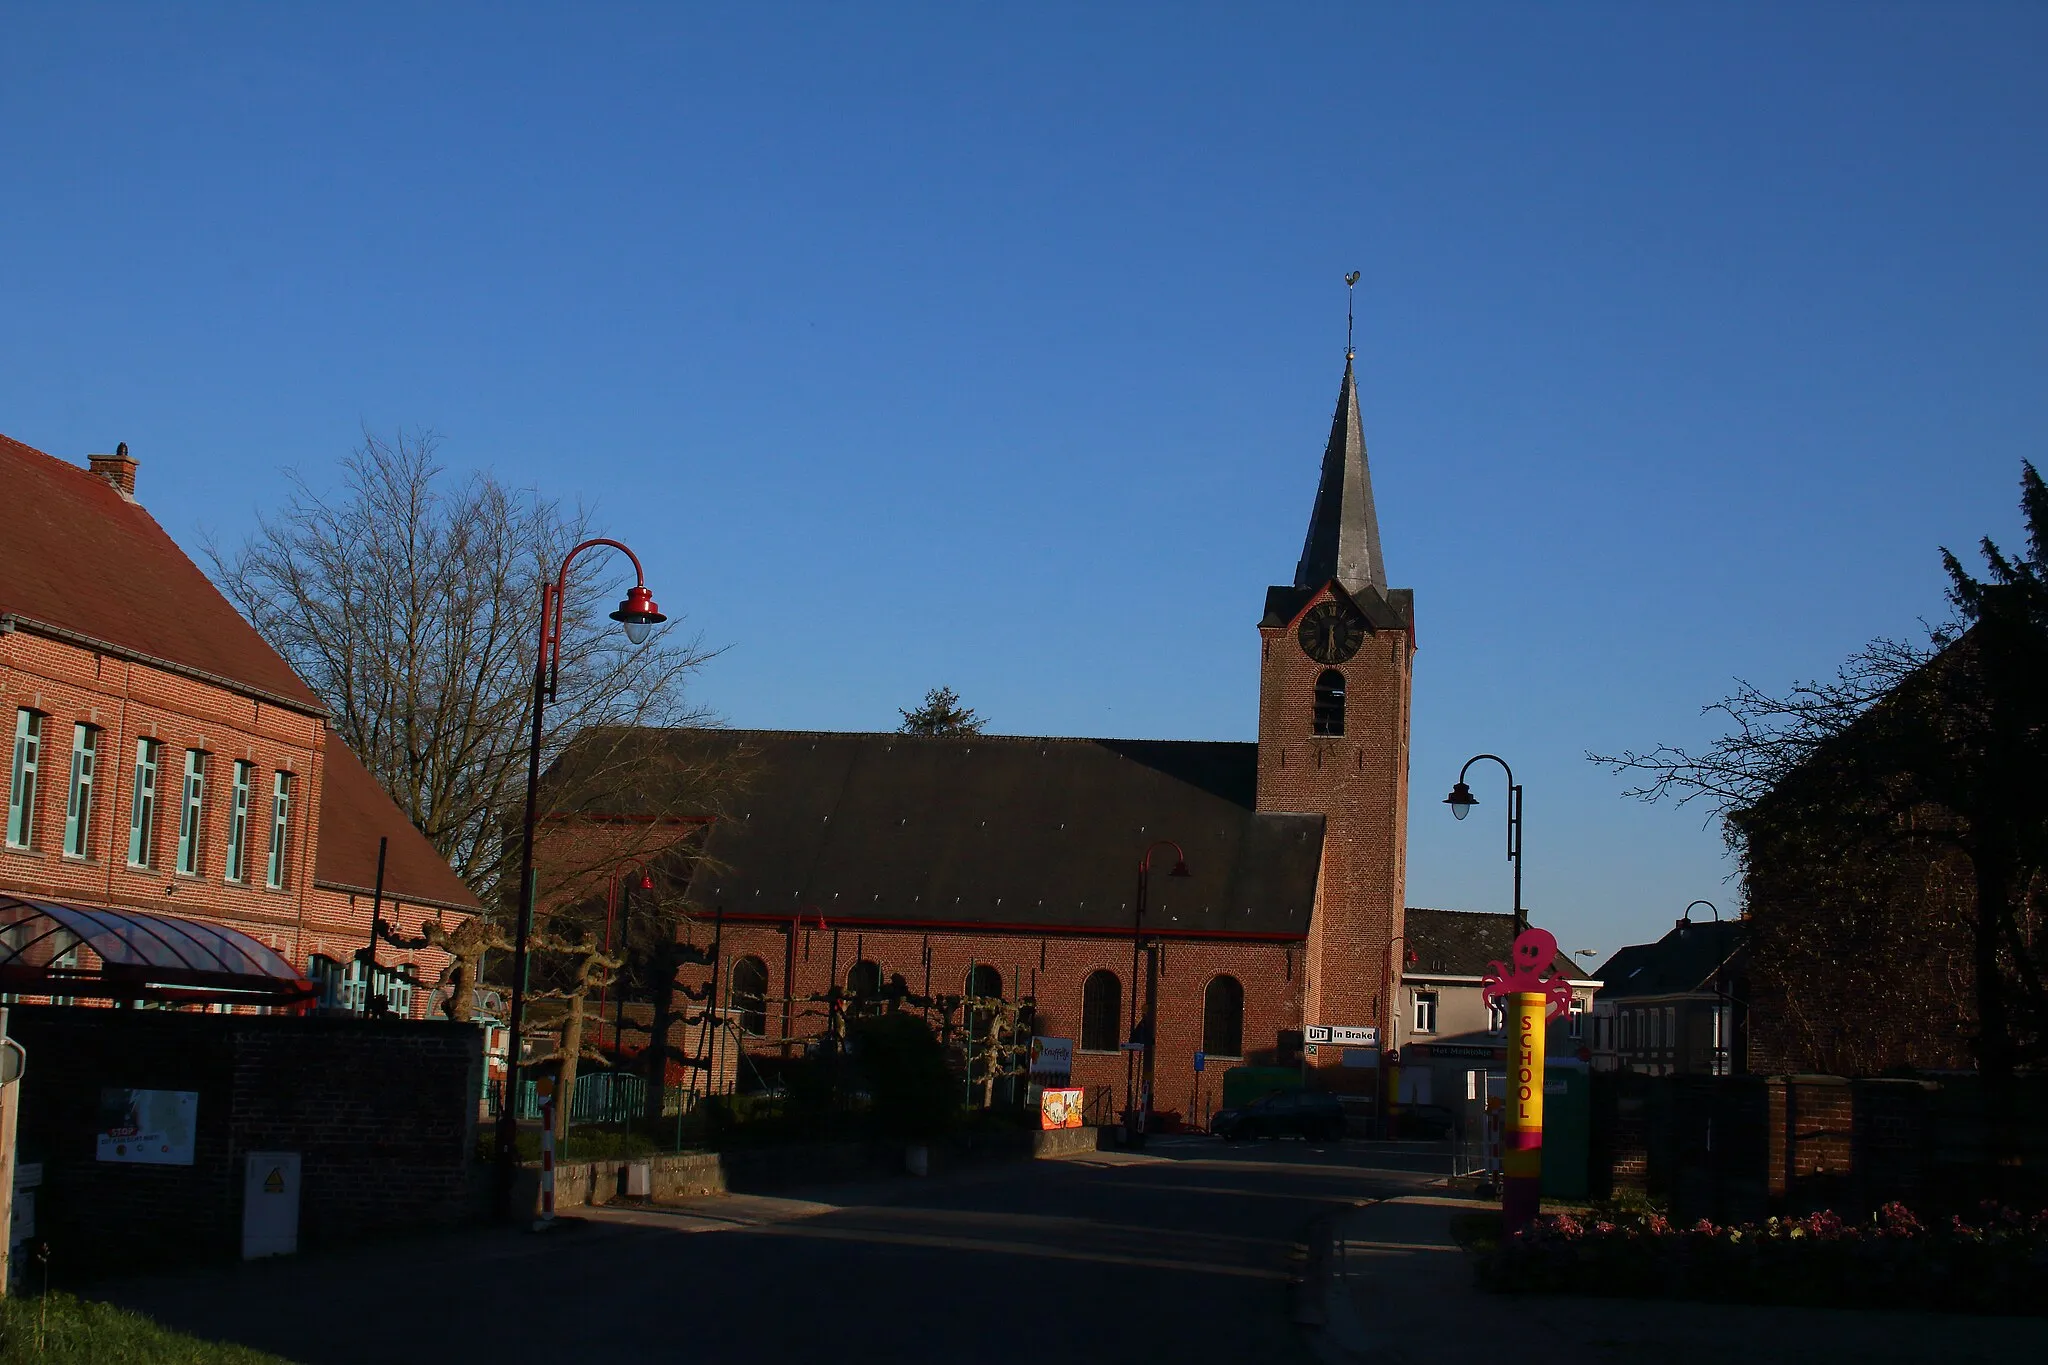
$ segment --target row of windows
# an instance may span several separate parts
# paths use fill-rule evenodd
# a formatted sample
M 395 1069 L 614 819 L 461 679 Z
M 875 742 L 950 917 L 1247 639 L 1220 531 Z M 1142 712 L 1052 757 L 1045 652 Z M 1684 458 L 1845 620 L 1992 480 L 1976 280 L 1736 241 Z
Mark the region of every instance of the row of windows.
M 7 847 L 25 850 L 38 846 L 37 816 L 48 716 L 23 707 L 16 717 L 5 840 Z M 97 727 L 77 722 L 72 729 L 62 851 L 67 857 L 88 858 L 97 814 L 97 792 L 103 732 Z M 158 868 L 161 851 L 157 846 L 164 758 L 161 742 L 152 738 L 137 739 L 129 811 L 127 864 L 138 869 Z M 208 792 L 212 755 L 201 749 L 184 750 L 182 779 L 176 791 L 177 837 L 173 865 L 178 874 L 205 875 Z M 252 796 L 257 780 L 255 763 L 237 760 L 233 765 L 221 874 L 230 882 L 247 882 L 252 844 L 250 822 Z M 284 888 L 289 867 L 288 845 L 294 777 L 278 769 L 271 774 L 269 826 L 263 881 L 272 889 Z
M 1083 1051 L 1118 1051 L 1124 1033 L 1121 980 L 1115 972 L 1099 968 L 1084 980 L 1080 1046 Z M 1202 1051 L 1220 1058 L 1242 1057 L 1244 988 L 1234 977 L 1219 974 L 1205 988 Z M 740 1032 L 749 1036 L 764 1036 L 767 1030 L 768 967 L 763 959 L 748 955 L 734 962 L 729 979 L 729 1001 Z M 979 964 L 968 972 L 964 992 L 969 998 L 1000 999 L 1004 995 L 1001 973 L 994 967 Z M 878 964 L 863 959 L 848 970 L 847 989 L 855 995 L 870 996 L 880 993 L 882 977 Z
M 1435 1034 L 1438 1029 L 1439 992 L 1435 990 L 1415 990 L 1412 997 L 1412 1032 L 1416 1034 Z M 1505 1035 L 1507 1022 L 1507 1005 L 1504 1000 L 1487 1001 L 1489 1033 Z M 1568 1018 L 1568 1036 L 1576 1040 L 1583 1036 L 1584 1002 L 1576 996 L 1570 1003 Z

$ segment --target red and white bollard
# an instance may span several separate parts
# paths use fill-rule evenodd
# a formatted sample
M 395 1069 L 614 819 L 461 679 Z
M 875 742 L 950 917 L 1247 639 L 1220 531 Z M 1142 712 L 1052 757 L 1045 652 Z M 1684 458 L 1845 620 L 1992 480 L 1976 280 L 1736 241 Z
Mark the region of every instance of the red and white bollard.
M 541 1128 L 540 1143 L 540 1211 L 532 1230 L 539 1232 L 551 1229 L 554 1223 L 555 1183 L 555 1142 L 554 1138 L 555 1114 L 554 1079 L 544 1075 L 537 1082 Z

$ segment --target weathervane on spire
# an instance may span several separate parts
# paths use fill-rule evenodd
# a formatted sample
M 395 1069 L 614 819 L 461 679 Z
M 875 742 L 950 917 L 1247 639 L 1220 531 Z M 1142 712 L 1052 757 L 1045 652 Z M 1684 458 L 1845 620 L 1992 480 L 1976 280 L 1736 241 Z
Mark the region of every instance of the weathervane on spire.
M 1361 276 L 1361 272 L 1354 270 L 1346 275 L 1345 280 L 1347 287 L 1347 360 L 1352 358 L 1355 353 L 1353 342 L 1353 300 L 1355 293 L 1355 287 Z

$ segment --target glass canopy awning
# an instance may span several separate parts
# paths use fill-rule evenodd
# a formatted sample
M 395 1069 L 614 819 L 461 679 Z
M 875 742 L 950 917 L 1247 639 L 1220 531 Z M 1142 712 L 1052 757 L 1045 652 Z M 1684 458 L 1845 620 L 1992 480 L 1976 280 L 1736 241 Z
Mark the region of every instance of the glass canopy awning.
M 143 911 L 78 906 L 0 893 L 0 992 L 16 995 L 170 1004 L 239 1004 L 290 1008 L 315 1002 L 318 991 L 278 953 L 248 934 L 216 924 Z

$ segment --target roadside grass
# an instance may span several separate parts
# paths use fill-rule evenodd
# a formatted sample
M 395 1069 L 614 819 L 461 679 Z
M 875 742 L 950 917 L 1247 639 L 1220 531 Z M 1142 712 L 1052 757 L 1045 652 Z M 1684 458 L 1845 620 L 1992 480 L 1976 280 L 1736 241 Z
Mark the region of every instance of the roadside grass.
M 0 1365 L 291 1365 L 282 1358 L 237 1345 L 204 1341 L 163 1327 L 143 1315 L 59 1292 L 37 1297 L 11 1297 L 0 1301 Z

